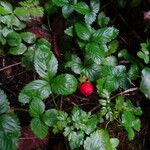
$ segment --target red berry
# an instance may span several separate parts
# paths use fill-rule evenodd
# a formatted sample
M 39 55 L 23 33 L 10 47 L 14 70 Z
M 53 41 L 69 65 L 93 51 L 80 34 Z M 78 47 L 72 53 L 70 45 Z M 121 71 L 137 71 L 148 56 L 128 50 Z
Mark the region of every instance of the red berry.
M 83 83 L 82 83 L 79 88 L 80 93 L 86 96 L 88 96 L 92 94 L 94 90 L 93 84 L 87 81 Z

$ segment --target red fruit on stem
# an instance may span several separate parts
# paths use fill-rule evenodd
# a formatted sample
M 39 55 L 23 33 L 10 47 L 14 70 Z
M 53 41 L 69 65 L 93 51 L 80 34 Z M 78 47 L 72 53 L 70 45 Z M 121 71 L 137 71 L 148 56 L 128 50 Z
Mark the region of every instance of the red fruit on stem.
M 88 96 L 92 94 L 94 90 L 93 84 L 91 82 L 85 81 L 87 82 L 83 82 L 80 86 L 79 89 L 80 93 L 86 96 Z

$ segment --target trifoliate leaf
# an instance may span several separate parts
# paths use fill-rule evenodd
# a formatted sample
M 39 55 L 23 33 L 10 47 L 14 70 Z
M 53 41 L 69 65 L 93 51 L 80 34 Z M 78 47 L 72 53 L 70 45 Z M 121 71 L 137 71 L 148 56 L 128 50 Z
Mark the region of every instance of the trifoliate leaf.
M 48 82 L 43 80 L 37 80 L 33 81 L 27 84 L 21 91 L 19 95 L 19 101 L 24 104 L 27 103 L 29 103 L 31 100 L 36 99 L 40 99 L 42 100 L 47 98 L 51 93 L 51 88 Z
M 142 79 L 140 85 L 140 90 L 145 94 L 146 98 L 150 99 L 150 68 L 144 68 L 142 71 Z
M 47 48 L 42 47 L 41 49 L 41 47 L 39 48 L 35 51 L 34 64 L 36 72 L 43 78 L 49 81 L 54 77 L 57 72 L 58 66 L 58 62 L 56 58 L 52 52 L 46 47 Z
M 5 113 L 9 110 L 9 104 L 6 94 L 5 95 L 4 91 L 0 90 L 0 114 Z
M 36 118 L 40 118 L 40 115 L 43 114 L 44 110 L 45 112 L 45 105 L 43 101 L 39 100 L 33 100 L 30 105 L 29 110 L 30 117 L 31 116 Z
M 40 118 L 35 118 L 31 120 L 31 125 L 30 125 L 33 132 L 38 138 L 43 139 L 45 136 L 46 138 L 46 136 L 48 133 L 48 126 L 43 123 L 41 119 L 40 121 Z
M 58 75 L 58 76 L 54 78 L 51 84 L 51 88 L 53 93 L 63 95 L 67 95 L 71 94 L 76 91 L 78 83 L 77 80 L 73 75 L 69 74 L 61 74 L 63 75 Z
M 90 9 L 88 5 L 84 2 L 79 2 L 75 4 L 74 5 L 75 12 L 76 11 L 79 13 L 84 15 L 90 12 Z
M 75 26 L 75 31 L 79 39 L 80 38 L 81 40 L 88 41 L 90 38 L 91 34 L 89 28 L 85 25 L 80 23 L 76 23 Z

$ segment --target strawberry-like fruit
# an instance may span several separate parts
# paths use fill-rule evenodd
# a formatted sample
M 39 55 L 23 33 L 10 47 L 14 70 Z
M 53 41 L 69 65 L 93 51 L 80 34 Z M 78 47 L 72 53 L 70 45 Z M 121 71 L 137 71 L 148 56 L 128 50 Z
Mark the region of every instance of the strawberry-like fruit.
M 84 95 L 84 96 L 88 96 L 92 94 L 94 90 L 93 84 L 91 82 L 87 81 L 85 82 L 84 82 L 80 85 L 79 89 L 80 93 Z

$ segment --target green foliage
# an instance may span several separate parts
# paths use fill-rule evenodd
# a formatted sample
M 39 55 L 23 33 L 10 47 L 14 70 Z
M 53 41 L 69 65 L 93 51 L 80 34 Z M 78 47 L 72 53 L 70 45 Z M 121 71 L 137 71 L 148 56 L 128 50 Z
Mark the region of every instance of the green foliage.
M 107 26 L 110 20 L 109 17 L 106 16 L 104 12 L 100 12 L 102 13 L 99 13 L 97 23 L 98 21 L 99 26 L 102 27 L 103 27 Z
M 53 93 L 62 95 L 68 95 L 73 93 L 77 88 L 78 83 L 76 79 L 73 75 L 69 74 L 63 74 L 59 75 L 55 78 L 53 80 L 51 86 Z
M 150 63 L 150 43 L 148 40 L 147 43 L 141 43 L 141 52 L 140 50 L 137 54 L 139 58 L 143 59 L 146 64 Z
M 22 2 L 20 2 L 20 4 L 24 10 L 28 10 L 27 11 L 30 15 L 34 17 L 37 16 L 42 17 L 44 14 L 44 9 L 40 6 L 39 5 L 39 0 L 26 0 Z
M 36 72 L 44 79 L 49 80 L 56 74 L 58 66 L 58 62 L 54 55 L 50 50 L 51 50 L 51 47 L 44 46 L 44 44 L 42 45 L 41 43 L 41 47 L 35 51 L 35 52 L 34 64 Z
M 28 103 L 33 100 L 36 99 L 46 99 L 51 93 L 51 88 L 48 82 L 44 80 L 35 80 L 31 82 L 26 85 L 22 90 L 19 95 L 19 101 L 24 104 L 27 103 Z
M 45 136 L 46 138 L 46 136 L 48 133 L 48 126 L 45 125 L 41 120 L 42 119 L 36 118 L 35 118 L 31 120 L 31 128 L 33 132 L 38 138 L 43 139 Z
M 142 79 L 140 85 L 140 90 L 145 94 L 146 98 L 150 99 L 150 68 L 144 68 L 142 71 Z
M 112 139 L 109 138 L 109 136 L 108 132 L 102 129 L 101 130 L 97 130 L 93 133 L 92 133 L 89 138 L 88 136 L 84 142 L 84 149 L 87 150 L 115 150 L 118 144 L 119 144 L 117 139 L 117 143 L 116 145 L 112 142 L 111 144 Z
M 18 46 L 21 42 L 22 40 L 20 35 L 16 32 L 12 32 L 8 34 L 7 37 L 7 42 L 9 46 Z
M 38 138 L 42 139 L 48 135 L 49 126 L 55 134 L 62 133 L 69 143 L 71 149 L 78 149 L 83 148 L 86 150 L 115 150 L 119 143 L 119 140 L 115 138 L 110 138 L 107 131 L 108 122 L 115 121 L 127 131 L 129 140 L 133 140 L 135 136 L 135 131 L 139 131 L 141 127 L 141 123 L 139 117 L 142 113 L 141 108 L 133 106 L 130 100 L 127 100 L 122 96 L 117 97 L 112 94 L 120 95 L 120 91 L 129 89 L 133 81 L 138 79 L 142 65 L 126 50 L 122 50 L 118 52 L 120 43 L 116 40 L 119 30 L 112 26 L 108 27 L 110 20 L 103 12 L 99 12 L 100 8 L 100 0 L 90 0 L 88 4 L 84 1 L 70 0 L 48 0 L 45 4 L 45 8 L 50 15 L 59 10 L 59 6 L 66 21 L 65 25 L 68 26 L 64 32 L 66 34 L 65 38 L 69 38 L 72 43 L 68 45 L 66 41 L 62 39 L 64 47 L 60 45 L 62 55 L 65 57 L 64 50 L 68 58 L 64 58 L 61 66 L 53 51 L 57 49 L 44 39 L 38 38 L 32 33 L 23 31 L 26 26 L 26 21 L 32 17 L 42 17 L 44 14 L 44 10 L 40 5 L 39 0 L 26 0 L 20 2 L 20 6 L 13 8 L 11 4 L 4 1 L 0 1 L 0 43 L 8 48 L 8 53 L 12 55 L 20 55 L 22 64 L 28 69 L 31 69 L 37 73 L 37 79 L 24 86 L 19 95 L 19 101 L 23 104 L 29 104 L 29 115 L 32 117 L 30 125 L 33 132 Z M 62 110 L 47 107 L 46 102 L 51 100 L 55 101 L 55 95 L 61 97 L 62 103 L 65 96 L 73 94 L 77 90 L 78 86 L 77 78 L 82 78 L 96 83 L 95 90 L 99 96 L 98 101 L 101 108 L 95 113 L 87 112 L 76 106 L 73 107 L 72 111 L 67 113 Z M 0 149 L 16 149 L 18 140 L 20 133 L 20 129 L 17 118 L 14 114 L 8 113 L 9 105 L 6 95 L 0 90 L 0 124 L 2 136 Z M 140 90 L 144 93 L 146 97 L 150 99 L 149 80 L 150 73 L 149 68 L 144 68 L 142 72 L 142 80 L 140 86 Z M 149 42 L 141 44 L 141 50 L 137 55 L 144 60 L 145 64 L 149 64 Z M 136 0 L 126 1 L 118 1 L 123 8 L 128 4 L 135 7 L 142 1 Z M 102 122 L 106 124 L 105 129 L 100 129 L 98 124 Z M 121 65 L 120 61 L 124 60 L 128 61 L 129 65 Z M 71 46 L 73 42 L 74 47 Z M 112 100 L 116 98 L 116 101 Z
M 3 91 L 1 89 L 0 91 L 0 132 L 1 136 L 0 145 L 0 149 L 7 150 L 11 150 L 9 149 L 16 150 L 18 146 L 18 143 L 19 139 L 21 132 L 20 134 L 20 129 L 19 122 L 17 117 L 14 113 L 10 113 L 8 112 L 9 110 L 9 103 L 7 99 L 7 97 Z
M 128 78 L 126 70 L 126 67 L 122 65 L 117 65 L 119 66 L 103 66 L 100 68 L 101 72 L 101 76 L 103 77 L 98 80 L 97 81 L 97 91 L 99 94 L 101 96 L 105 98 L 111 97 L 109 96 L 115 91 L 119 89 L 117 88 L 121 88 L 125 89 L 129 88 L 130 84 L 129 78 Z M 104 92 L 107 91 L 107 93 Z
M 136 131 L 140 131 L 141 126 L 141 122 L 139 118 L 137 116 L 141 115 L 142 113 L 142 111 L 140 107 L 134 107 L 131 102 L 132 101 L 127 100 L 129 101 L 124 101 L 124 98 L 121 96 L 116 99 L 116 103 L 115 107 L 121 114 L 122 125 L 123 125 L 125 129 L 128 133 L 128 138 L 129 140 L 133 140 L 135 136 L 135 134 L 134 130 Z

